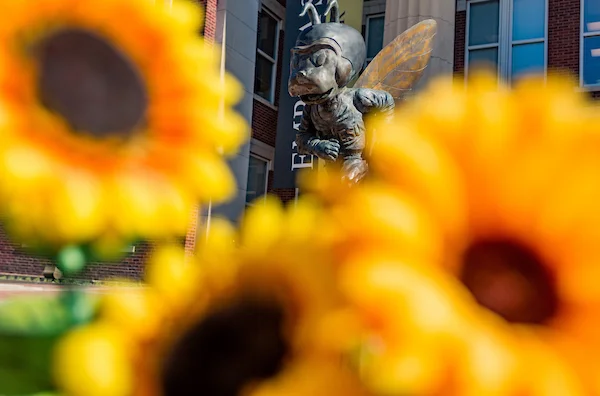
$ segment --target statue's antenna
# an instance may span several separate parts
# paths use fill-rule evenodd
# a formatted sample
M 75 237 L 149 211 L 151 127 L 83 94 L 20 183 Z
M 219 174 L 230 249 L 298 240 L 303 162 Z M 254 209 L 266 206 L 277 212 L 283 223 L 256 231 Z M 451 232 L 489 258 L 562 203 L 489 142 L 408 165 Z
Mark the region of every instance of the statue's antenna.
M 340 22 L 340 18 L 339 5 L 337 1 L 338 0 L 328 0 L 327 8 L 325 12 L 326 17 L 330 12 L 330 11 L 334 11 L 332 13 L 331 22 L 335 22 L 338 23 Z
M 305 4 L 302 13 L 298 16 L 302 17 L 305 16 L 307 12 L 309 13 L 309 17 L 313 25 L 316 25 L 321 23 L 321 19 L 316 8 L 312 2 L 312 0 L 308 0 Z

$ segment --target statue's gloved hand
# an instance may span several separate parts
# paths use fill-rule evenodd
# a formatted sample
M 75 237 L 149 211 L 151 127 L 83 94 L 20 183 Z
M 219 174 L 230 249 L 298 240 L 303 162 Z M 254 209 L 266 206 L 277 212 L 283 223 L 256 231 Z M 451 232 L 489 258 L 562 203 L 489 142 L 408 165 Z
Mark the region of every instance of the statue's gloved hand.
M 368 171 L 368 165 L 366 161 L 361 158 L 354 158 L 350 159 L 345 159 L 342 169 L 342 181 L 350 185 L 358 184 L 366 175 Z
M 335 139 L 328 140 L 322 140 L 316 145 L 315 150 L 318 157 L 326 160 L 335 161 L 339 155 L 340 147 L 341 147 L 339 141 Z

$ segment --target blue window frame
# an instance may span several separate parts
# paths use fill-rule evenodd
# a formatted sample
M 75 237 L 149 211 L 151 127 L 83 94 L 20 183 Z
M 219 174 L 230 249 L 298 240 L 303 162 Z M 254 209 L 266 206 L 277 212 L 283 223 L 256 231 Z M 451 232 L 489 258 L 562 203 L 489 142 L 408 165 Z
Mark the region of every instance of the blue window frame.
M 580 77 L 582 85 L 588 87 L 598 87 L 600 90 L 600 2 L 597 0 L 582 0 L 582 21 L 581 60 Z
M 366 17 L 365 36 L 366 45 L 367 51 L 367 62 L 369 62 L 382 50 L 383 46 L 384 27 L 385 19 L 385 14 L 377 14 L 375 15 L 370 15 Z
M 481 66 L 485 66 L 497 72 L 499 79 L 510 81 L 514 81 L 526 75 L 533 74 L 545 75 L 547 60 L 547 14 L 548 0 L 469 0 L 467 4 L 467 32 L 465 72 L 468 77 L 469 70 Z

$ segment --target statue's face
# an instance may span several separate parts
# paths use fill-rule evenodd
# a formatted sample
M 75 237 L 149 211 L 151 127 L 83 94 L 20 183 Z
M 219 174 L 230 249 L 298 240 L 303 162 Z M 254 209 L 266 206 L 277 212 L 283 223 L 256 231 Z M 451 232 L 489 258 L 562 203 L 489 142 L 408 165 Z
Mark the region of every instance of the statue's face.
M 291 96 L 299 96 L 303 102 L 310 104 L 314 104 L 323 102 L 337 93 L 338 85 L 336 79 L 336 69 L 339 57 L 332 49 L 324 47 L 315 47 L 304 51 L 293 51 L 291 61 L 291 72 L 288 84 L 288 90 Z

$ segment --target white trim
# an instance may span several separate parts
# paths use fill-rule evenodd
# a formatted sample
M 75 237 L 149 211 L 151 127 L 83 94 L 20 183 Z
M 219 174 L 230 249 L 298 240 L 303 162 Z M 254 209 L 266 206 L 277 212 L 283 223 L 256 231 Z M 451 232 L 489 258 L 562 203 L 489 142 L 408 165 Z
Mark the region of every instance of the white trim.
M 275 150 L 275 148 L 255 138 L 251 138 L 250 143 L 250 153 L 265 159 L 269 161 L 273 161 Z M 270 169 L 273 170 L 273 168 Z
M 280 21 L 285 22 L 285 13 L 286 15 L 285 7 L 278 2 L 277 0 L 260 0 L 259 8 L 264 7 L 269 9 Z M 282 25 L 285 26 L 285 24 Z
M 484 49 L 495 48 L 500 46 L 499 43 L 494 43 L 490 44 L 484 44 L 471 46 L 468 50 L 470 51 L 474 51 Z
M 130 253 L 135 253 L 136 250 L 135 245 L 128 245 L 128 246 L 121 249 L 121 252 Z
M 128 245 L 119 249 L 119 252 L 124 253 L 135 253 L 136 249 L 135 245 Z M 26 249 L 31 248 L 31 246 L 29 244 L 25 243 L 21 243 L 20 246 L 21 248 Z
M 257 52 L 263 57 L 270 61 L 270 62 L 274 64 L 276 63 L 276 59 L 273 58 L 269 55 L 259 48 L 257 48 Z M 275 55 L 277 55 L 276 53 Z
M 543 42 L 545 42 L 545 38 L 535 38 L 537 39 L 532 39 L 516 40 L 512 41 L 512 46 L 529 44 L 533 44 Z
M 266 163 L 265 178 L 264 193 L 258 198 L 263 197 L 263 203 L 265 203 L 267 198 L 268 186 L 269 174 L 272 168 L 272 160 L 264 157 L 258 154 L 251 152 L 249 156 L 258 159 Z M 249 207 L 254 206 L 254 202 L 258 202 L 255 200 L 251 202 L 245 202 L 245 208 Z M 249 173 L 250 166 L 248 167 L 248 175 Z
M 585 84 L 584 80 L 585 60 L 584 52 L 585 44 L 585 39 L 589 37 L 593 37 L 600 36 L 600 31 L 589 32 L 585 32 L 585 2 L 590 0 L 580 0 L 580 49 L 579 76 L 579 82 L 581 90 L 588 92 L 600 91 L 600 83 L 596 84 Z
M 278 106 L 275 105 L 267 100 L 261 96 L 255 93 L 253 95 L 253 99 L 260 102 L 265 105 L 276 111 L 278 110 Z
M 268 15 L 275 20 L 276 24 L 274 46 L 274 57 L 272 57 L 257 47 L 257 56 L 262 56 L 272 64 L 271 69 L 271 85 L 269 94 L 269 98 L 262 98 L 264 99 L 273 105 L 274 105 L 275 101 L 275 94 L 277 78 L 277 66 L 279 53 L 279 49 L 280 33 L 282 25 L 282 19 L 280 18 L 273 12 L 263 5 L 259 12 L 264 12 Z M 255 91 L 256 97 L 261 95 L 257 95 Z M 258 31 L 257 35 L 258 38 Z
M 548 63 L 548 24 L 549 0 L 545 0 L 544 36 L 540 38 L 520 40 L 513 41 L 512 32 L 513 34 L 514 13 L 513 0 L 498 0 L 499 14 L 498 42 L 494 43 L 469 46 L 469 25 L 471 17 L 471 4 L 490 2 L 495 0 L 468 0 L 466 7 L 466 23 L 464 73 L 465 84 L 468 80 L 469 62 L 469 55 L 470 51 L 493 48 L 498 48 L 498 60 L 497 68 L 498 82 L 503 80 L 512 81 L 512 61 L 513 47 L 520 45 L 540 43 L 544 43 L 544 52 L 543 69 L 544 79 L 547 79 Z
M 368 42 L 369 28 L 370 20 L 372 19 L 384 17 L 384 30 L 385 28 L 385 13 L 378 13 L 376 14 L 367 15 L 365 19 L 365 43 L 367 46 L 366 50 L 368 54 Z M 373 60 L 375 58 L 368 58 L 367 56 L 366 61 L 367 63 Z

